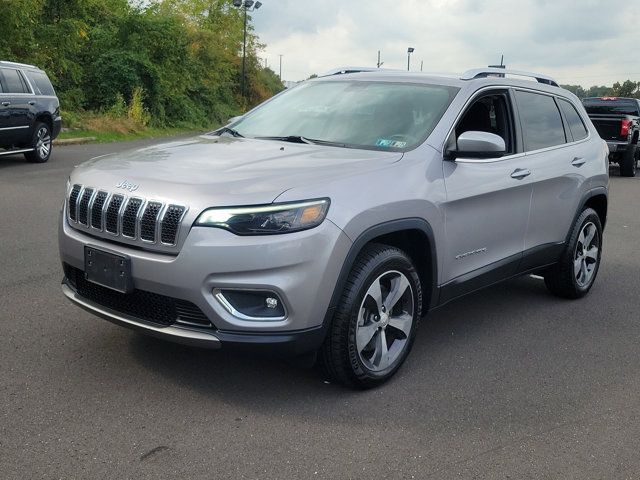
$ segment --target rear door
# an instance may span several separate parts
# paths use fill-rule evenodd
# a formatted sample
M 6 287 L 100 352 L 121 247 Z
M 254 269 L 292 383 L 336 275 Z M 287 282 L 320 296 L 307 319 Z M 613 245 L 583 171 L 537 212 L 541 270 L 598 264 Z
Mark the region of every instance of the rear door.
M 592 148 L 588 131 L 584 121 L 575 106 L 565 99 L 541 92 L 518 90 L 516 94 L 521 123 L 526 154 L 532 169 L 533 192 L 530 217 L 525 240 L 525 253 L 521 267 L 522 271 L 556 260 L 560 253 L 584 192 L 588 189 L 588 182 L 590 166 L 603 161 L 597 157 L 600 151 Z
M 0 70 L 0 76 L 2 79 L 3 91 L 0 95 L 0 106 L 2 107 L 3 125 L 3 137 L 16 144 L 22 144 L 28 142 L 30 134 L 32 103 L 35 103 L 34 96 L 28 83 L 20 71 L 16 69 L 8 67 L 2 67 Z

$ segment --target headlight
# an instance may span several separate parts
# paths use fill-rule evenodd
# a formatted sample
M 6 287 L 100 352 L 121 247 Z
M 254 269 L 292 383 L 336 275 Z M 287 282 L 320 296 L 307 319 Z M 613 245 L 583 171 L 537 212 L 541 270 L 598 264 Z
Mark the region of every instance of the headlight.
M 204 211 L 198 218 L 195 224 L 201 226 L 224 228 L 238 235 L 264 235 L 288 233 L 309 229 L 320 225 L 326 216 L 330 203 L 329 199 L 321 199 L 292 203 L 275 204 L 260 206 L 223 208 L 212 208 Z

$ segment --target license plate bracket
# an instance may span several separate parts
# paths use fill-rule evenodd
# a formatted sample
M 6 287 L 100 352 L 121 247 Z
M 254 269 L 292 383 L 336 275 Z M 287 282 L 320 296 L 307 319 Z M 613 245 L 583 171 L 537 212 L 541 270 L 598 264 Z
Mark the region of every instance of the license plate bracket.
M 131 276 L 131 261 L 129 257 L 100 249 L 88 245 L 84 247 L 85 265 L 85 280 L 122 293 L 130 293 L 133 289 L 133 284 Z

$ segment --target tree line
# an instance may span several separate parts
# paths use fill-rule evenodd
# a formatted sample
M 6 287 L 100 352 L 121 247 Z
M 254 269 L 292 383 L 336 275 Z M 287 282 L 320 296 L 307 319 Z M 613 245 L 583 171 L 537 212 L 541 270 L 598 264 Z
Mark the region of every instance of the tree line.
M 640 99 L 640 82 L 634 82 L 630 80 L 627 80 L 622 83 L 618 82 L 614 83 L 612 87 L 606 86 L 593 86 L 588 89 L 586 89 L 578 85 L 561 85 L 561 87 L 570 91 L 580 98 L 597 97 L 627 97 Z
M 223 121 L 284 89 L 279 77 L 271 70 L 262 66 L 257 54 L 263 48 L 249 21 L 247 44 L 247 94 L 245 99 L 240 90 L 244 18 L 241 9 L 234 7 L 231 0 L 140 0 L 136 3 L 129 0 L 0 0 L 0 59 L 34 64 L 47 71 L 61 100 L 62 109 L 69 111 L 108 111 L 139 94 L 152 122 L 156 126 L 202 126 Z

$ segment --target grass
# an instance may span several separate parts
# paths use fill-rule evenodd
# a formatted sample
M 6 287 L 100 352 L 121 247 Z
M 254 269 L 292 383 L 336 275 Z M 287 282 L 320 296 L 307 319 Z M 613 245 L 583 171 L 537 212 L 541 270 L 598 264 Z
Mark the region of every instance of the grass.
M 95 143 L 104 143 L 181 135 L 213 130 L 216 126 L 206 129 L 198 126 L 162 127 L 152 127 L 143 125 L 128 117 L 115 118 L 111 115 L 88 112 L 63 112 L 63 125 L 64 129 L 59 136 L 60 139 L 95 137 Z

